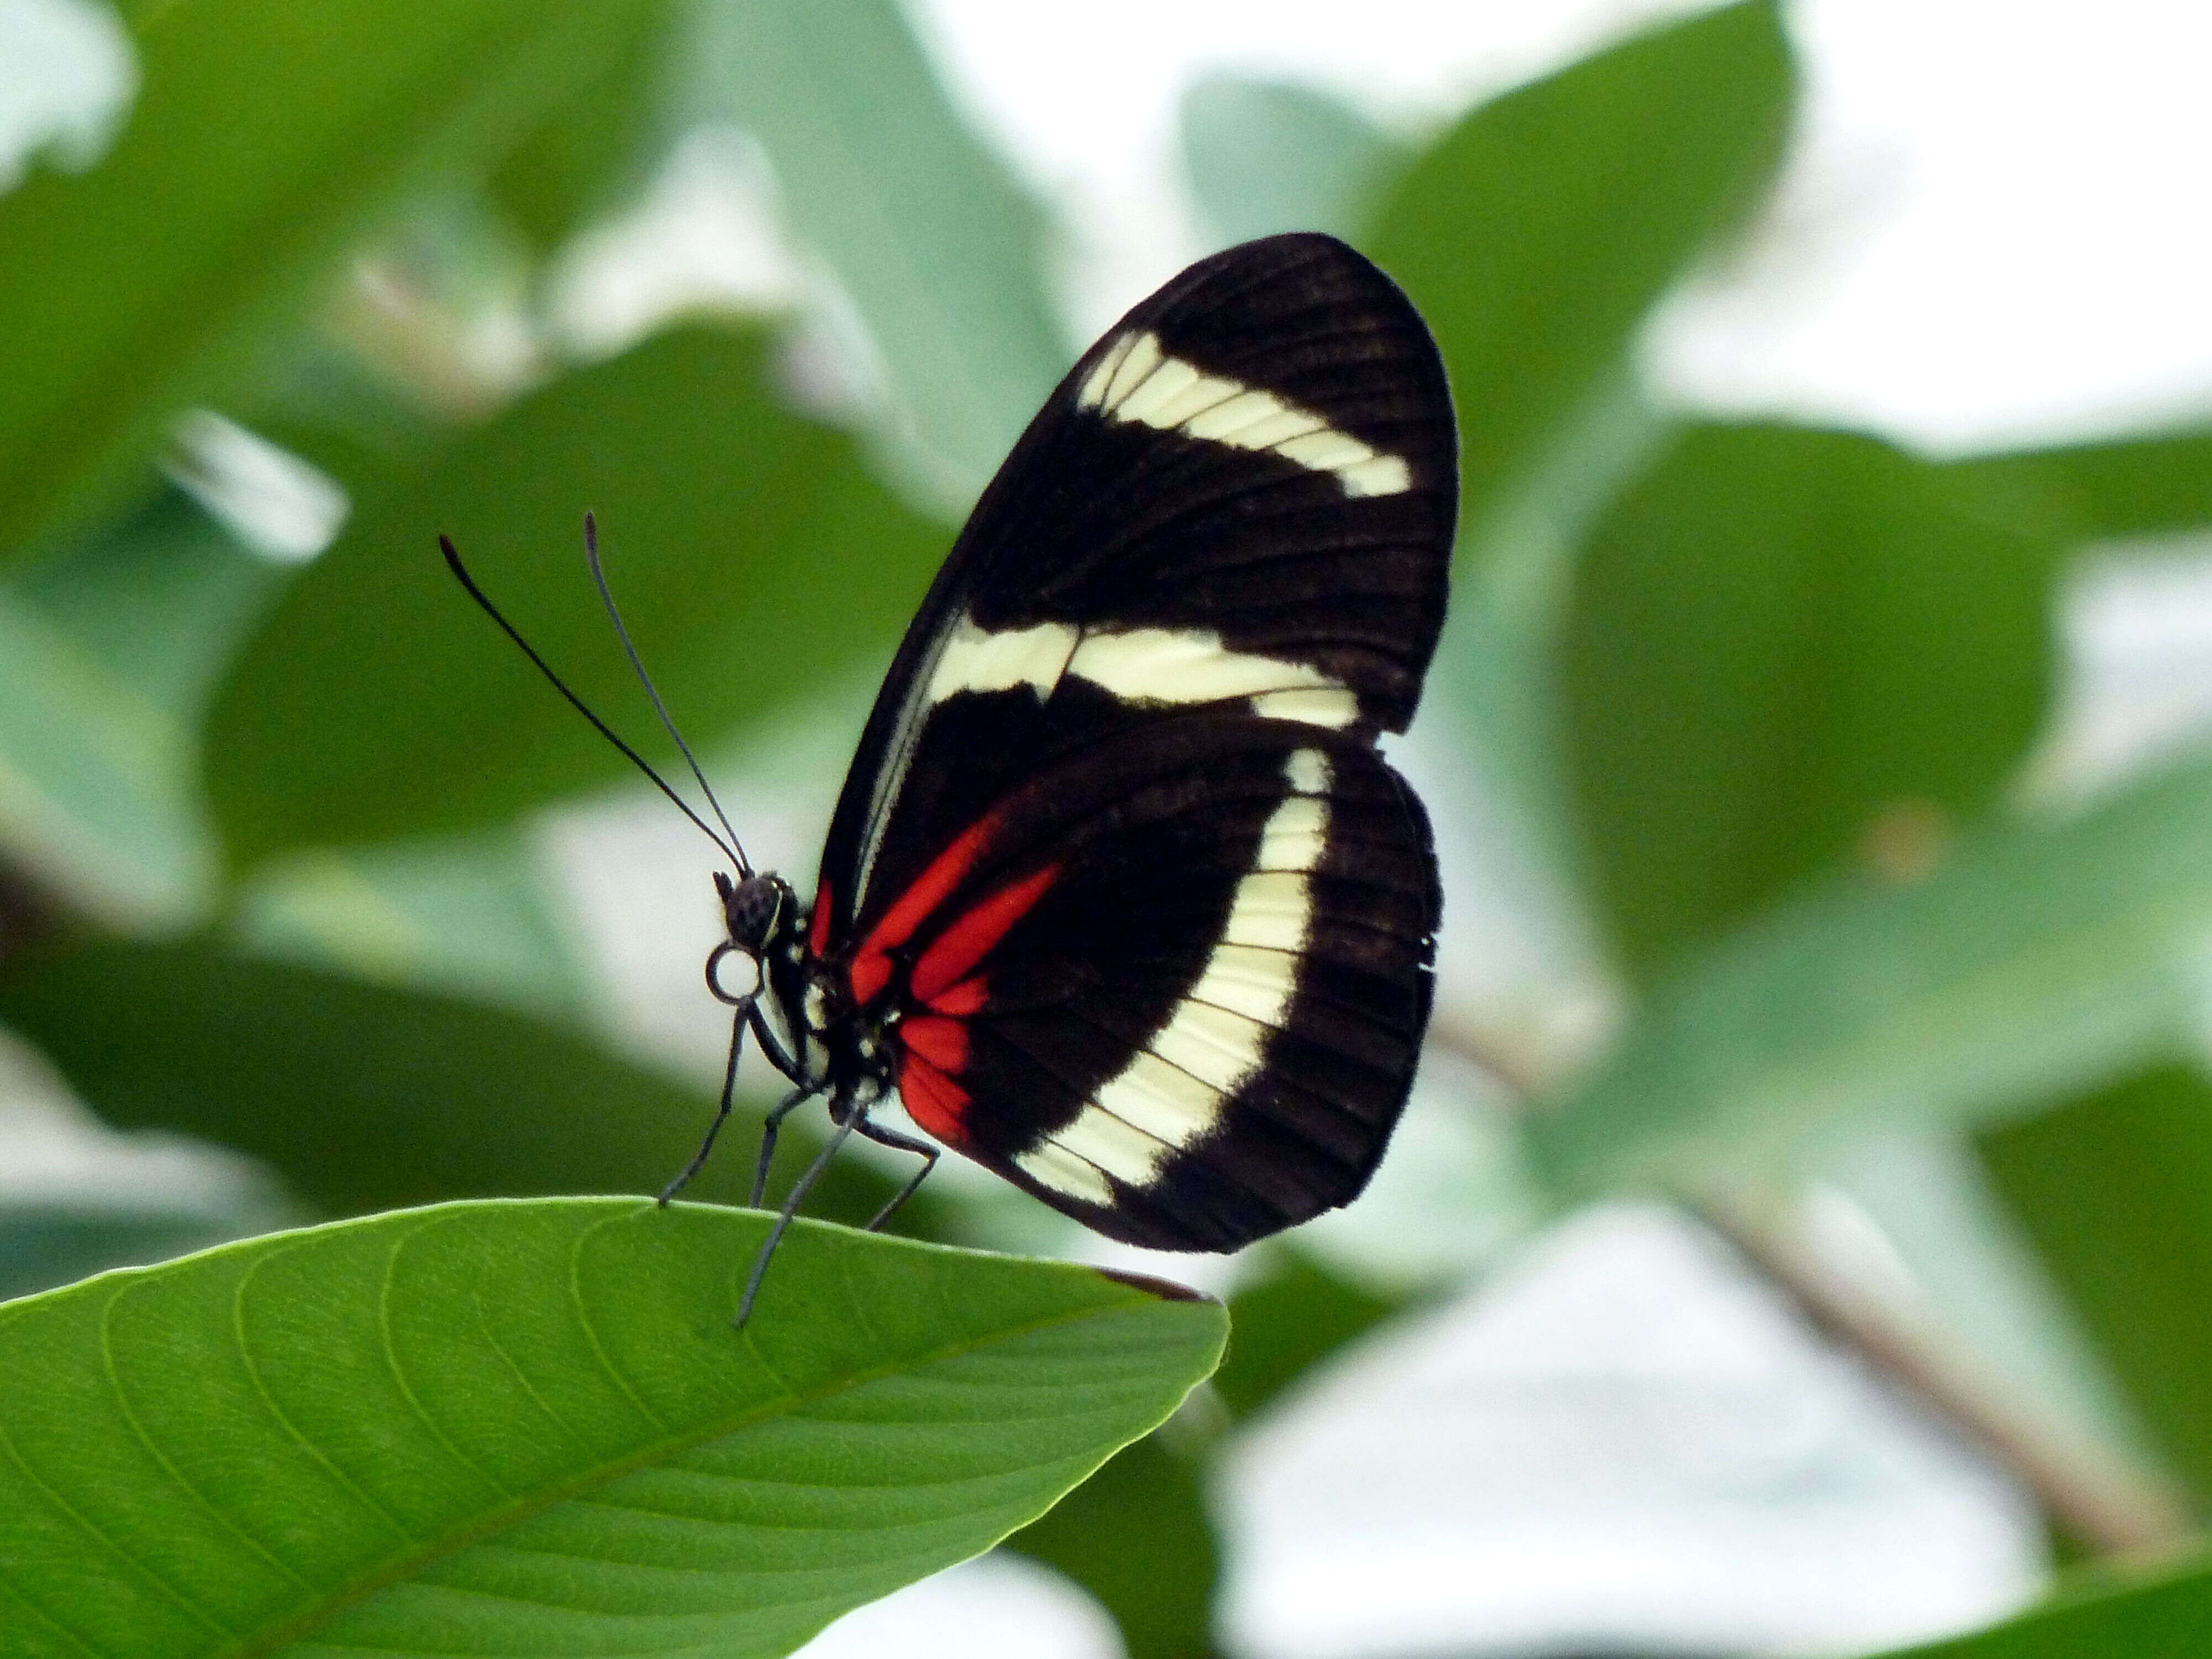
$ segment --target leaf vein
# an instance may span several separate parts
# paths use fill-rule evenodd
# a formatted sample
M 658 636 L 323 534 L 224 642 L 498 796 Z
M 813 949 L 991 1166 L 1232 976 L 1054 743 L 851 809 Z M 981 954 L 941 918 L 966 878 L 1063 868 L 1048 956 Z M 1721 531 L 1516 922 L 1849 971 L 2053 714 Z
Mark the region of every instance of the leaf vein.
M 244 1373 L 276 1424 L 342 1488 L 354 1495 L 367 1510 L 380 1517 L 403 1541 L 411 1541 L 406 1527 L 349 1476 L 304 1434 L 278 1404 L 254 1359 L 246 1326 L 246 1296 L 251 1284 L 266 1265 L 300 1247 L 295 1245 L 255 1258 L 240 1276 L 232 1298 L 232 1327 Z
M 121 1376 L 112 1346 L 113 1317 L 126 1292 L 120 1289 L 103 1304 L 100 1326 L 100 1358 L 118 1409 L 132 1434 L 153 1460 L 216 1524 L 301 1588 L 313 1594 L 322 1589 L 272 1552 L 214 1502 L 179 1469 L 148 1432 L 133 1407 Z
M 423 1404 L 404 1373 L 392 1334 L 391 1320 L 391 1294 L 400 1255 L 415 1234 L 401 1234 L 387 1252 L 377 1300 L 378 1334 L 380 1346 L 394 1384 L 419 1423 L 459 1464 L 471 1472 L 503 1499 L 511 1501 L 518 1495 L 496 1479 L 453 1441 Z

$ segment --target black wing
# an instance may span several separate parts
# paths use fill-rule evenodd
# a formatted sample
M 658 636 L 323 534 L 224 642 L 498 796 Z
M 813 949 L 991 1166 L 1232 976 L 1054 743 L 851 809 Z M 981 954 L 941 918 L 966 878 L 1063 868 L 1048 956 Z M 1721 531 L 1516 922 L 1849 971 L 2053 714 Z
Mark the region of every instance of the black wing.
M 1228 1249 L 1347 1201 L 1360 1190 L 1382 1152 L 1409 1088 L 1429 1008 L 1431 943 L 1439 902 L 1426 823 L 1411 793 L 1365 742 L 1251 715 L 1175 716 L 1103 743 L 1028 781 L 981 821 L 981 835 L 956 844 L 860 944 L 852 960 L 854 984 L 896 1000 L 901 1094 L 915 1121 L 939 1138 L 1107 1235 L 1166 1249 Z
M 816 936 L 826 957 L 849 965 L 855 1001 L 900 1022 L 901 1092 L 923 1125 L 1103 1231 L 1173 1248 L 1225 1249 L 1350 1198 L 1365 1180 L 1404 1099 L 1425 1016 L 1437 893 L 1426 826 L 1408 790 L 1373 751 L 1376 734 L 1407 725 L 1441 624 L 1456 501 L 1455 428 L 1442 367 L 1424 324 L 1387 276 L 1333 238 L 1303 234 L 1249 243 L 1194 265 L 1127 315 L 1071 370 L 987 490 L 909 631 L 871 717 L 825 848 Z M 1235 1015 L 1250 1028 L 1215 1057 L 1205 1086 L 1139 1089 L 1132 1073 L 1200 1064 L 1158 1053 Z M 1272 903 L 1297 913 L 1273 922 L 1280 969 L 1263 969 L 1236 939 Z M 1148 1142 L 1116 1164 L 1097 1136 L 1120 1121 L 1103 1089 Z M 1249 984 L 1216 1020 L 1231 949 Z

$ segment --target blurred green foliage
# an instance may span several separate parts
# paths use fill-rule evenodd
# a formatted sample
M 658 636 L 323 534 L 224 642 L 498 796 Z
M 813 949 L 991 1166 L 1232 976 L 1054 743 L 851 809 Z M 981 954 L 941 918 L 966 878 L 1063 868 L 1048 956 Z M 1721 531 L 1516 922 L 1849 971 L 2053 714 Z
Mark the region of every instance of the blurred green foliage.
M 1075 349 L 1052 301 L 1056 222 L 957 111 L 890 0 L 328 3 L 279 15 L 241 0 L 125 7 L 143 82 L 109 154 L 77 175 L 37 167 L 0 205 L 0 1018 L 114 1126 L 185 1132 L 259 1158 L 304 1212 L 337 1218 L 445 1199 L 651 1190 L 682 1164 L 711 1109 L 711 1079 L 646 1064 L 612 1033 L 563 888 L 533 850 L 535 825 L 623 771 L 449 586 L 434 544 L 447 531 L 532 638 L 623 730 L 650 728 L 580 567 L 580 514 L 599 514 L 611 576 L 662 688 L 705 753 L 726 755 L 799 707 L 840 706 L 886 655 L 972 495 Z M 2212 434 L 2185 430 L 1936 463 L 1863 434 L 1677 420 L 1641 386 L 1634 345 L 1652 307 L 1759 210 L 1790 127 L 1796 76 L 1774 5 L 1746 0 L 1626 41 L 1413 136 L 1306 88 L 1217 76 L 1186 98 L 1180 151 L 1196 204 L 1220 240 L 1317 226 L 1358 240 L 1406 284 L 1437 332 L 1460 402 L 1467 496 L 1455 607 L 1430 702 L 1502 809 L 1492 821 L 1626 1011 L 1607 1046 L 1529 1064 L 1522 1146 L 1553 1207 L 1632 1190 L 1700 1199 L 1796 1196 L 1852 1138 L 1904 1130 L 1976 1158 L 2090 1358 L 2140 1419 L 2155 1478 L 2212 1498 L 2205 1340 L 2212 1094 L 2200 1071 L 2212 899 L 2212 763 L 2185 757 L 2061 809 L 2022 784 L 2053 708 L 2059 584 L 2094 544 L 2212 530 Z M 1085 1583 L 1120 1620 L 1133 1659 L 1206 1654 L 1220 1553 L 1206 1503 L 1213 1451 L 1343 1347 L 1445 1289 L 1346 1277 L 1291 1244 L 1255 1261 L 1215 1389 L 1009 1541 Z M 596 362 L 565 342 L 550 297 L 578 237 L 636 204 L 659 165 L 702 123 L 738 128 L 810 289 L 785 312 L 683 318 Z M 183 416 L 211 410 L 326 474 L 349 505 L 335 543 L 305 564 L 264 556 Z M 2206 1617 L 2202 1571 L 2078 1594 L 1934 1654 L 2171 1653 Z M 1212 1362 L 1199 1341 L 1105 1432 L 807 1614 L 748 1628 L 786 1647 L 841 1607 L 996 1540 L 1152 1421 Z M 220 1218 L 0 1207 L 0 1291 L 206 1243 Z M 359 1613 L 401 1616 L 471 1553 L 428 1531 Z M 781 1479 L 861 1455 L 860 1439 L 791 1419 L 765 1456 Z M 89 1288 L 0 1314 L 0 1369 L 98 1300 Z M 939 1240 L 992 1237 L 995 1212 L 939 1185 L 901 1224 Z M 944 1259 L 819 1235 L 822 1270 L 896 1275 Z M 1442 1024 L 1518 1054 L 1514 1020 L 1444 984 Z M 209 1334 L 192 1297 L 149 1293 L 137 1316 L 181 1352 Z M 1008 1273 L 972 1293 L 984 1324 L 1084 1276 Z M 821 1214 L 864 1218 L 890 1177 L 854 1159 L 822 1194 Z M 1041 1341 L 1026 1362 L 1066 1389 L 1109 1389 L 1097 1355 Z M 272 1264 L 368 1236 L 338 1231 L 241 1247 Z M 793 1341 L 835 1345 L 835 1301 L 784 1310 Z M 242 1433 L 216 1392 L 184 1411 L 186 1437 Z M 82 1353 L 37 1348 L 57 1389 L 98 1389 Z M 750 1158 L 732 1148 L 696 1195 L 738 1198 Z M 352 1341 L 301 1297 L 302 1343 Z M 536 1296 L 522 1243 L 501 1295 Z

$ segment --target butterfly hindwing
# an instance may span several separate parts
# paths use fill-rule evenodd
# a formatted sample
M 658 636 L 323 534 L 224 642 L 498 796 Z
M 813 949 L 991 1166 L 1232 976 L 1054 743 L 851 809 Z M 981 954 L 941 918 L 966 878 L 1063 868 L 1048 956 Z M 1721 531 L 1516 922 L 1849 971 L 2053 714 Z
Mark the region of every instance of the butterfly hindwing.
M 1441 365 L 1419 317 L 1380 270 L 1332 238 L 1295 234 L 1245 245 L 1194 266 L 1119 322 L 1070 372 L 987 490 L 903 643 L 868 724 L 827 842 L 811 948 L 845 980 L 854 1016 L 880 1030 L 909 1114 L 935 1134 L 1103 1233 L 1166 1249 L 1226 1249 L 1348 1200 L 1366 1181 L 1404 1102 L 1427 1014 L 1437 890 L 1428 830 L 1418 804 L 1373 744 L 1408 721 L 1440 627 L 1455 503 L 1455 435 Z
M 891 954 L 910 963 L 905 1011 L 890 1030 L 908 1109 L 932 1133 L 1104 1232 L 1162 1249 L 1226 1249 L 1346 1201 L 1364 1184 L 1407 1088 L 1429 1000 L 1429 943 L 1438 902 L 1425 823 L 1409 792 L 1366 744 L 1249 715 L 1176 717 L 1104 744 L 1030 780 L 950 848 L 913 921 L 894 911 L 860 944 L 855 987 L 885 983 Z

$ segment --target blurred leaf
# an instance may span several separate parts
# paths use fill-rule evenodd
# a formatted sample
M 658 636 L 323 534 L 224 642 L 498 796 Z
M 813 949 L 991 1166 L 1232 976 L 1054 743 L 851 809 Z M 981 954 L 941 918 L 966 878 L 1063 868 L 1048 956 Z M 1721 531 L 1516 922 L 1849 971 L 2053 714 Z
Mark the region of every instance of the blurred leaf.
M 1534 865 L 1563 895 L 1572 892 L 1572 832 L 1549 677 L 1574 556 L 1588 523 L 1662 432 L 1632 368 L 1632 345 L 1646 314 L 1705 250 L 1756 205 L 1778 161 L 1794 97 L 1794 68 L 1772 0 L 1749 0 L 1633 39 L 1476 109 L 1410 167 L 1379 212 L 1365 246 L 1417 301 L 1443 349 L 1458 408 L 1462 453 L 1462 574 L 1438 659 L 1433 695 L 1456 702 L 1481 750 L 1475 760 Z
M 1219 1571 L 1219 1553 L 1206 1507 L 1200 1471 L 1193 1462 L 1168 1449 L 1157 1434 L 1128 1446 L 1045 1516 L 1007 1539 L 1006 1547 L 1049 1565 L 1082 1585 L 1117 1620 L 1129 1659 L 1204 1659 L 1214 1651 L 1211 1635 L 1212 1596 Z
M 2121 788 L 2075 815 L 1990 824 L 1969 835 L 1935 875 L 1910 886 L 1842 879 L 1766 911 L 1654 991 L 1634 1024 L 1580 1083 L 1529 1114 L 1529 1146 L 1553 1182 L 1581 1194 L 1659 1180 L 1686 1187 L 1784 1157 L 1805 1139 L 1863 1121 L 1984 1121 L 2042 1105 L 2177 1051 L 2203 995 L 2203 967 L 2212 939 L 2212 764 L 2200 760 Z
M 316 7 L 270 9 L 246 0 L 142 8 L 132 18 L 143 84 L 135 109 L 102 163 L 80 176 L 40 172 L 0 203 L 0 360 L 10 367 L 0 398 L 0 551 L 23 547 L 125 492 L 178 411 L 219 395 L 249 373 L 268 331 L 313 300 L 315 284 L 368 219 L 429 170 L 493 155 L 661 15 L 667 0 L 325 0 Z
M 1595 889 L 1625 966 L 1645 981 L 1688 950 L 1823 870 L 1881 855 L 1885 833 L 1899 842 L 1887 854 L 1912 869 L 1938 855 L 1951 823 L 1978 815 L 2011 774 L 2044 716 L 2051 647 L 2048 588 L 2058 549 L 1960 512 L 1933 469 L 1872 438 L 1769 426 L 1692 428 L 1605 515 L 1577 565 L 1559 672 L 1570 763 Z
M 204 921 L 216 898 L 218 858 L 198 789 L 198 729 L 209 691 L 289 574 L 246 550 L 179 490 L 167 485 L 113 524 L 52 544 L 46 556 L 0 578 L 0 838 L 3 854 L 63 903 L 114 927 L 175 930 Z
M 1960 498 L 2040 533 L 2091 539 L 2156 535 L 2212 526 L 2212 432 L 2200 429 L 1976 458 L 1949 463 L 1943 469 L 1960 492 Z
M 525 831 L 510 824 L 457 838 L 424 838 L 344 850 L 313 848 L 265 866 L 239 895 L 228 929 L 233 939 L 253 954 L 327 968 L 382 984 L 470 996 L 553 1018 L 574 1018 L 586 1007 L 584 970 L 548 899 L 545 883 Z
M 948 499 L 968 500 L 983 486 L 1072 361 L 1042 270 L 1048 222 L 994 153 L 970 132 L 892 0 L 858 0 L 829 8 L 804 0 L 721 0 L 709 8 L 699 57 L 717 106 L 752 131 L 775 166 L 785 210 L 798 236 L 818 252 L 842 286 L 887 374 L 897 417 L 942 475 L 933 481 Z
M 591 220 L 641 189 L 674 131 L 668 105 L 672 86 L 674 48 L 696 5 L 663 5 L 663 27 L 635 34 L 620 52 L 602 59 L 591 80 L 575 89 L 532 133 L 502 160 L 488 181 L 489 192 L 499 207 L 540 252 L 556 249 Z
M 99 657 L 5 586 L 0 586 L 0 841 L 9 861 L 45 893 L 113 927 L 170 930 L 192 925 L 212 904 L 218 877 L 217 850 L 193 787 L 194 753 L 188 726 L 117 678 Z
M 2103 1574 L 2016 1619 L 1973 1635 L 1895 1652 L 1884 1659 L 2201 1659 L 2212 1624 L 2212 1567 L 2199 1559 L 2154 1577 L 2128 1578 Z
M 2176 1468 L 2202 1497 L 2212 1494 L 2212 1085 L 2194 1070 L 2176 1066 L 2153 1071 L 2027 1121 L 1986 1132 L 1980 1144 L 1991 1179 L 2083 1322 L 2101 1345 Z
M 326 331 L 290 340 L 253 396 L 230 411 L 256 434 L 328 475 L 343 486 L 356 506 L 400 487 L 459 434 L 447 411 L 425 407 L 421 387 L 406 382 Z
M 1408 290 L 1439 339 L 1460 406 L 1464 525 L 1478 538 L 1615 371 L 1644 316 L 1700 252 L 1756 203 L 1778 161 L 1793 97 L 1793 65 L 1771 0 L 1747 0 L 1630 40 L 1478 108 L 1411 167 L 1381 214 L 1369 251 Z
M 452 1206 L 269 1237 L 17 1304 L 0 1316 L 0 1413 L 11 1456 L 0 1468 L 0 1540 L 22 1655 L 319 1650 L 786 1654 L 847 1609 L 988 1547 L 1167 1414 L 1218 1357 L 1226 1321 L 1216 1304 L 1166 1298 L 1080 1267 L 972 1255 L 800 1223 L 783 1246 L 751 1324 L 736 1331 L 731 1316 L 767 1218 L 754 1213 L 590 1200 Z
M 1180 130 L 1184 168 L 1206 219 L 1224 246 L 1286 231 L 1321 229 L 1351 240 L 1365 232 L 1382 190 L 1404 171 L 1413 155 L 1413 147 L 1378 127 L 1357 110 L 1322 91 L 1302 86 L 1214 73 L 1191 85 L 1182 100 Z
M 283 566 L 248 550 L 180 489 L 165 485 L 136 511 L 96 533 L 77 538 L 11 574 L 8 586 L 81 646 L 112 678 L 144 702 L 196 726 L 209 696 L 243 641 L 293 574 Z
M 626 1065 L 564 1030 L 486 1007 L 369 985 L 287 963 L 252 960 L 197 942 L 155 948 L 105 944 L 18 957 L 0 977 L 0 1019 L 40 1047 L 85 1102 L 117 1127 L 169 1127 L 251 1154 L 277 1170 L 303 1199 L 331 1212 L 347 1213 L 459 1196 L 658 1190 L 693 1154 L 712 1115 L 711 1097 Z M 838 1160 L 810 1212 L 865 1219 L 890 1192 L 887 1181 L 855 1159 Z M 742 1201 L 750 1182 L 750 1138 L 742 1124 L 689 1192 L 700 1198 Z M 805 1125 L 793 1123 L 794 1156 L 805 1147 Z
M 1474 775 L 1496 826 L 1498 856 L 1513 863 L 1527 909 L 1547 914 L 1554 939 L 1575 942 L 1563 976 L 1595 983 L 1609 971 L 1580 890 L 1586 860 L 1565 766 L 1557 654 L 1574 568 L 1592 524 L 1612 496 L 1668 441 L 1672 428 L 1625 368 L 1601 385 L 1528 481 L 1492 521 L 1480 566 L 1459 576 L 1430 677 L 1426 701 L 1432 727 L 1443 724 Z
M 1213 1382 L 1216 1390 L 1235 1417 L 1245 1419 L 1267 1405 L 1314 1364 L 1389 1318 L 1403 1304 L 1333 1273 L 1304 1254 L 1286 1248 L 1278 1252 L 1275 1267 L 1267 1277 L 1238 1291 L 1231 1301 L 1233 1334 L 1231 1346 Z
M 943 550 L 944 534 L 903 509 L 859 469 L 848 438 L 783 411 L 766 389 L 762 337 L 687 328 L 660 336 L 621 358 L 561 380 L 457 442 L 394 494 L 364 501 L 340 539 L 288 592 L 219 698 L 210 729 L 210 787 L 229 849 L 240 865 L 299 844 L 363 842 L 474 829 L 624 773 L 628 763 L 591 732 L 457 589 L 436 554 L 435 534 L 450 531 L 483 587 L 587 702 L 649 748 L 653 721 L 582 568 L 580 523 L 586 507 L 598 512 L 611 583 L 662 693 L 696 748 L 848 664 L 889 652 Z

